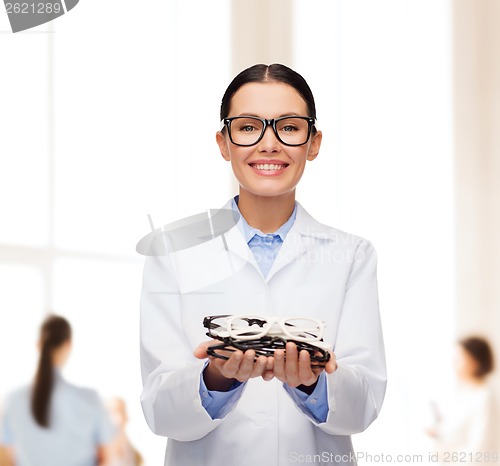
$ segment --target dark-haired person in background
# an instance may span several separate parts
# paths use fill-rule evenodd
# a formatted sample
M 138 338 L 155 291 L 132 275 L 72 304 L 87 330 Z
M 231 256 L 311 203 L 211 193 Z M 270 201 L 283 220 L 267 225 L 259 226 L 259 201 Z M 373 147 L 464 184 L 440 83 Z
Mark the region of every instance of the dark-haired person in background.
M 92 390 L 71 385 L 62 378 L 61 371 L 69 356 L 71 349 L 71 327 L 67 320 L 58 316 L 49 316 L 42 324 L 39 344 L 40 356 L 34 383 L 11 394 L 7 401 L 0 436 L 0 443 L 7 447 L 14 466 L 105 466 L 107 459 L 107 445 L 112 439 L 115 432 L 111 422 L 96 392 Z
M 224 94 L 220 111 L 221 129 L 215 135 L 222 158 L 230 163 L 239 185 L 239 194 L 228 201 L 224 209 L 232 209 L 238 221 L 224 233 L 224 241 L 218 236 L 179 254 L 148 257 L 145 265 L 141 309 L 141 357 L 144 388 L 141 399 L 147 423 L 155 433 L 169 437 L 165 464 L 172 466 L 283 466 L 299 462 L 355 464 L 350 435 L 365 430 L 379 414 L 385 393 L 386 377 L 384 350 L 378 304 L 375 250 L 369 241 L 327 226 L 314 219 L 295 199 L 295 189 L 307 165 L 318 156 L 323 134 L 316 128 L 316 110 L 312 92 L 302 76 L 285 65 L 262 65 L 251 66 L 234 78 Z M 207 356 L 207 348 L 215 342 L 207 340 L 202 324 L 204 316 L 215 314 L 255 315 L 319 319 L 326 323 L 324 340 L 334 345 L 331 357 L 325 368 L 311 368 L 309 352 L 300 350 L 291 342 L 273 356 L 256 358 L 253 350 L 235 351 L 227 361 Z M 192 130 L 194 136 L 200 123 L 193 108 Z M 189 157 L 189 141 L 186 141 L 184 156 Z
M 439 460 L 444 464 L 478 465 L 488 463 L 496 463 L 498 459 L 500 442 L 498 427 L 498 409 L 489 377 L 494 368 L 493 352 L 487 340 L 480 337 L 468 337 L 458 341 L 455 367 L 458 384 L 456 395 L 450 395 L 441 409 L 436 408 L 436 425 L 427 431 L 435 440 L 435 447 L 439 455 Z

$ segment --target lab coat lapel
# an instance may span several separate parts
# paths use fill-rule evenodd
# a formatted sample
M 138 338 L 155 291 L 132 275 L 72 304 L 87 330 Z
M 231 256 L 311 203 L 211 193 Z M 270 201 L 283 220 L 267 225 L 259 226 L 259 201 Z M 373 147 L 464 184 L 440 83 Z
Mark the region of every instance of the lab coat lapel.
M 294 261 L 309 250 L 316 247 L 316 239 L 323 239 L 334 240 L 335 236 L 332 233 L 332 229 L 318 222 L 297 202 L 297 209 L 296 218 L 294 224 L 288 233 L 272 266 L 266 278 L 267 282 L 278 272 L 283 268 Z M 237 224 L 222 236 L 222 240 L 227 251 L 234 255 L 232 263 L 233 270 L 240 270 L 243 264 L 242 261 L 252 264 L 260 273 L 260 269 Z M 232 201 L 230 200 L 224 205 L 223 209 L 232 209 Z
M 238 227 L 235 226 L 222 235 L 193 247 L 170 253 L 169 255 L 176 274 L 179 288 L 182 293 L 189 293 L 212 285 L 226 279 L 242 270 L 249 262 L 258 268 L 257 264 Z
M 318 222 L 297 202 L 297 209 L 296 218 L 294 224 L 288 233 L 268 274 L 266 279 L 268 281 L 278 272 L 283 268 L 294 261 L 309 250 L 317 247 L 315 238 L 333 240 L 330 228 Z
M 236 223 L 225 232 L 192 247 L 169 253 L 170 258 L 176 274 L 179 288 L 182 293 L 190 293 L 222 281 L 239 272 L 250 262 L 259 271 L 256 261 Z M 231 209 L 231 202 L 228 202 L 222 209 Z
M 181 293 L 188 293 L 211 285 L 226 279 L 242 270 L 249 263 L 261 274 L 260 268 L 239 227 L 236 224 L 222 234 L 198 245 L 169 254 L 177 276 Z M 269 281 L 274 275 L 308 251 L 317 247 L 317 238 L 331 239 L 330 229 L 315 220 L 297 202 L 297 214 L 294 224 L 288 233 L 272 266 L 265 280 Z M 222 209 L 232 209 L 231 200 Z
M 223 235 L 223 240 L 227 246 L 227 250 L 232 254 L 236 255 L 241 259 L 247 262 L 252 263 L 258 270 L 258 265 L 252 252 L 245 240 L 244 236 L 240 230 L 237 225 L 236 225 Z
M 268 281 L 281 269 L 295 260 L 306 251 L 306 247 L 300 233 L 292 227 L 288 233 L 268 274 L 266 280 Z
M 232 228 L 222 235 L 221 239 L 224 244 L 224 248 L 226 249 L 226 254 L 229 253 L 234 256 L 232 261 L 236 271 L 238 270 L 246 263 L 251 263 L 260 273 L 260 269 L 255 258 L 244 237 L 237 223 Z M 224 209 L 232 209 L 232 198 L 221 208 Z

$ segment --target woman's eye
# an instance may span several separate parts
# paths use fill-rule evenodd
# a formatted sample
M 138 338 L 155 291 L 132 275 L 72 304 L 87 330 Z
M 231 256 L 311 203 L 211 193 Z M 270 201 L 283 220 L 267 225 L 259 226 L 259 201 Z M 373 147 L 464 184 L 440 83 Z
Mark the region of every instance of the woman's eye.
M 297 130 L 296 126 L 288 125 L 282 128 L 281 131 L 286 132 L 293 132 Z
M 255 127 L 254 127 L 250 125 L 246 125 L 241 127 L 240 126 L 240 131 L 245 132 L 251 132 L 255 130 Z

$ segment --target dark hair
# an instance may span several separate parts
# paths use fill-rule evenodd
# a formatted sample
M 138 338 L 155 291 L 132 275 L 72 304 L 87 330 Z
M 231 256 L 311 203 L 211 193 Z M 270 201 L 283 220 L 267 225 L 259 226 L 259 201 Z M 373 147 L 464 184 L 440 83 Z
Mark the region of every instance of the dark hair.
M 484 339 L 480 337 L 468 337 L 459 341 L 459 343 L 464 349 L 477 363 L 477 369 L 474 375 L 478 378 L 482 378 L 492 372 L 494 367 L 493 354 L 489 343 Z
M 290 85 L 299 93 L 306 103 L 308 112 L 310 117 L 316 118 L 316 109 L 313 95 L 309 86 L 305 80 L 301 75 L 285 65 L 279 64 L 273 64 L 269 65 L 261 64 L 256 64 L 244 70 L 237 75 L 228 86 L 222 99 L 220 114 L 220 120 L 226 118 L 229 114 L 232 97 L 244 84 L 256 82 L 258 83 L 273 82 L 282 83 Z
M 54 371 L 52 358 L 53 352 L 71 339 L 71 328 L 69 322 L 62 317 L 51 315 L 45 319 L 42 325 L 40 335 L 40 356 L 35 379 L 32 396 L 32 413 L 37 424 L 42 427 L 49 427 L 49 411 L 54 382 Z

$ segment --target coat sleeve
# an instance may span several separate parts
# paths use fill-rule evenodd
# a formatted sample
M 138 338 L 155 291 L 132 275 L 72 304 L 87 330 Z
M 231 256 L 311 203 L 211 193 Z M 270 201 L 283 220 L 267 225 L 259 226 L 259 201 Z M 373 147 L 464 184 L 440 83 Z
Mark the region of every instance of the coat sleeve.
M 141 300 L 141 368 L 143 383 L 141 398 L 142 407 L 147 423 L 154 433 L 182 441 L 196 440 L 205 436 L 223 421 L 220 419 L 212 419 L 202 405 L 199 392 L 200 376 L 204 362 L 195 358 L 181 323 L 181 299 L 174 272 L 168 256 L 149 256 L 145 262 Z
M 338 367 L 334 373 L 327 376 L 329 410 L 326 422 L 318 423 L 311 419 L 321 430 L 333 435 L 351 435 L 365 430 L 378 415 L 385 395 L 386 379 L 386 371 L 384 347 L 379 311 L 376 271 L 377 259 L 373 246 L 367 240 L 360 240 L 355 251 L 349 276 L 347 280 L 341 314 L 339 321 L 334 351 L 337 359 Z

